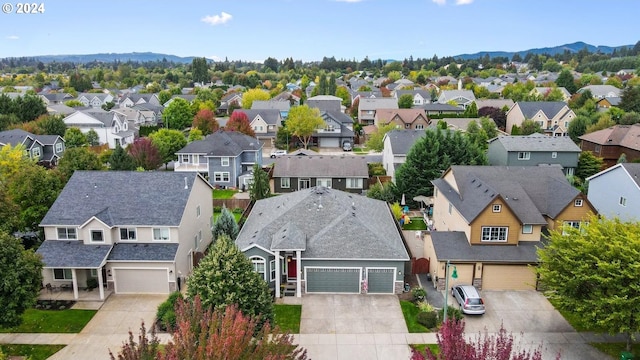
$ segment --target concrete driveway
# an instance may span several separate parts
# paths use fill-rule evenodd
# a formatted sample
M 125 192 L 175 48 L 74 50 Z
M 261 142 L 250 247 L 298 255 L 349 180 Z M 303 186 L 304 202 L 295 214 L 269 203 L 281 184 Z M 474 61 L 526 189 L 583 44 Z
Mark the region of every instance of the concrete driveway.
M 53 356 L 48 359 L 53 360 L 96 360 L 109 359 L 109 349 L 116 354 L 124 342 L 128 340 L 128 331 L 132 331 L 137 342 L 140 326 L 143 320 L 148 331 L 153 323 L 158 305 L 166 299 L 168 295 L 124 295 L 114 294 L 109 297 L 91 320 L 80 333 L 75 336 L 71 343 Z

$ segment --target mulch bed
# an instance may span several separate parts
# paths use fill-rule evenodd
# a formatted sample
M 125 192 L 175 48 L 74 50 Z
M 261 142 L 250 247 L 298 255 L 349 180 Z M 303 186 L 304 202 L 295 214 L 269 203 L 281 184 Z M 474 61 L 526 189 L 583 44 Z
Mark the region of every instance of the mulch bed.
M 65 300 L 38 300 L 35 306 L 36 309 L 43 310 L 63 310 L 70 309 L 75 303 L 75 301 Z
M 415 287 L 419 287 L 419 283 L 418 283 L 416 275 L 406 274 L 405 274 L 404 278 L 404 282 L 409 284 L 411 290 Z M 398 296 L 400 300 L 406 300 L 410 301 L 414 299 L 410 291 L 409 292 L 405 292 L 396 296 Z

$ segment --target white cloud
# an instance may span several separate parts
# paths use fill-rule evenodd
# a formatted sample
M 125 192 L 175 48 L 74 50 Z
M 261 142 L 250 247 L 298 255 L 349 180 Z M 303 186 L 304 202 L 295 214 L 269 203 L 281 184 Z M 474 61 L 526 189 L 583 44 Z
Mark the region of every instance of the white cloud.
M 456 0 L 456 5 L 466 5 L 470 4 L 475 0 Z
M 19 38 L 19 36 L 15 35 L 12 35 L 5 37 L 10 40 L 18 40 Z
M 444 5 L 446 4 L 446 0 L 431 0 L 435 3 L 439 5 Z
M 225 12 L 222 12 L 218 15 L 208 15 L 200 20 L 204 22 L 214 26 L 217 25 L 224 24 L 231 20 L 232 19 L 232 15 Z

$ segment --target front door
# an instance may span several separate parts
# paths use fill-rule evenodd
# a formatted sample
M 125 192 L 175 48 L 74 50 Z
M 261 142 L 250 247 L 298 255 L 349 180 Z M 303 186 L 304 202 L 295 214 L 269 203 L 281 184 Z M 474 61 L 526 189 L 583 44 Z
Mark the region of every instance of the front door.
M 299 180 L 299 190 L 310 188 L 310 185 L 311 183 L 309 178 L 304 178 Z
M 297 277 L 297 265 L 296 260 L 294 257 L 290 256 L 287 259 L 287 265 L 288 263 L 287 271 L 287 275 L 289 279 L 296 279 Z

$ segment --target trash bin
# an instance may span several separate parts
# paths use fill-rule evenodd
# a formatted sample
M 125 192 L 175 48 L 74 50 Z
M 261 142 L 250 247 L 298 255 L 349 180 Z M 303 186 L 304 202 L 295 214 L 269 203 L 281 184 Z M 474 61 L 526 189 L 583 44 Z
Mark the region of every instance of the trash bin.
M 630 352 L 625 351 L 623 352 L 622 352 L 620 356 L 620 360 L 632 360 L 634 359 L 634 355 Z
M 405 283 L 404 286 L 404 292 L 409 292 L 410 290 L 410 285 L 409 283 Z

